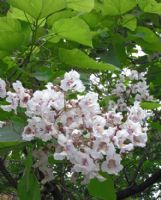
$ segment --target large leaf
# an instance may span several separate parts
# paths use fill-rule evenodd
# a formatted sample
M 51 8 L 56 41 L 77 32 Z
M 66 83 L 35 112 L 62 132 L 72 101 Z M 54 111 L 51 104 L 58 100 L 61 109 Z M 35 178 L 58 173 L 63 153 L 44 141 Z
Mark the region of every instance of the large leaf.
M 28 200 L 30 197 L 30 200 L 41 200 L 40 189 L 40 187 L 36 178 L 34 174 L 30 172 L 30 173 L 26 175 L 19 181 L 18 188 L 18 196 L 19 196 L 21 200 Z
M 94 7 L 94 0 L 67 0 L 67 7 L 72 8 L 74 10 L 81 12 L 90 12 Z
M 28 41 L 29 37 L 29 30 L 30 32 L 28 25 L 24 23 L 21 24 L 18 20 L 12 18 L 6 17 L 1 17 L 0 20 L 0 28 L 1 26 L 0 33 L 0 50 L 5 51 L 12 51 L 20 48 Z
M 103 18 L 104 17 L 100 14 L 102 13 L 96 13 L 98 12 L 92 11 L 94 12 L 86 13 L 83 15 L 81 15 L 81 18 L 86 21 L 86 22 L 90 27 L 95 28 L 99 26 L 101 20 L 102 22 Z
M 72 17 L 75 15 L 76 11 L 68 10 L 63 10 L 65 11 L 61 11 L 54 14 L 49 17 L 48 17 L 47 21 L 48 25 L 52 26 L 55 22 L 61 19 Z
M 161 107 L 161 104 L 153 102 L 142 102 L 141 105 L 142 108 L 145 109 L 151 110 L 156 109 L 160 107 Z
M 114 187 L 114 184 L 112 180 L 108 175 L 106 181 L 101 182 L 96 179 L 91 180 L 88 186 L 88 190 L 91 195 L 97 198 L 104 200 L 116 200 L 116 195 Z
M 32 171 L 32 162 L 33 164 L 32 157 L 32 153 L 30 152 L 25 163 L 25 173 L 23 177 L 20 180 L 18 184 L 18 195 L 21 200 L 28 200 L 29 196 L 30 198 L 30 200 L 41 200 L 40 190 L 40 186 L 38 182 L 36 177 L 35 176 Z
M 137 25 L 137 21 L 136 17 L 130 14 L 126 14 L 128 15 L 123 16 L 121 24 L 122 24 L 122 26 L 127 28 L 131 30 L 132 31 L 134 31 L 135 30 Z
M 139 0 L 138 3 L 139 6 L 144 12 L 151 13 L 161 14 L 161 1 L 159 4 L 157 1 L 153 0 Z
M 46 17 L 50 14 L 60 10 L 64 8 L 65 8 L 65 0 L 9 0 L 10 4 L 15 7 L 27 13 L 31 16 L 36 19 L 40 19 Z
M 104 15 L 110 15 L 112 16 L 119 15 L 123 14 L 127 12 L 135 7 L 137 3 L 136 0 L 104 0 L 103 2 L 102 11 Z
M 75 67 L 77 67 L 83 69 L 104 70 L 102 71 L 109 70 L 114 71 L 119 69 L 113 65 L 104 63 L 102 62 L 98 62 L 91 58 L 86 54 L 80 50 L 79 49 L 75 49 L 69 50 L 61 48 L 59 51 L 59 56 L 61 61 L 68 65 Z
M 138 26 L 136 30 L 136 36 L 140 38 L 149 43 L 156 43 L 160 42 L 159 37 L 157 37 L 157 36 L 153 31 L 146 27 L 140 26 Z
M 15 147 L 19 146 L 19 145 L 23 143 L 19 141 L 18 141 L 14 142 L 0 142 L 0 151 L 1 149 L 5 149 L 12 148 L 13 149 Z
M 8 17 L 22 20 L 23 21 L 27 21 L 28 22 L 29 20 L 31 23 L 33 18 L 29 15 L 23 11 L 19 9 L 14 7 L 10 7 L 10 8 L 7 14 Z
M 19 142 L 21 139 L 20 132 L 18 132 L 19 127 L 20 128 L 19 126 L 17 130 L 17 126 L 15 124 L 11 123 L 10 124 L 5 126 L 1 128 L 0 129 L 0 142 L 8 142 L 6 143 L 11 142 Z
M 25 125 L 25 120 L 21 117 L 13 116 L 9 113 L 8 112 L 0 111 L 1 114 L 0 119 L 5 121 L 7 120 L 11 122 L 7 122 L 7 124 L 1 128 L 0 129 L 0 149 L 7 149 L 13 147 L 11 148 L 15 148 L 20 145 L 23 145 L 24 143 L 21 138 L 21 134 Z M 6 112 L 6 116 L 5 114 Z
M 129 39 L 131 37 L 132 41 L 134 39 L 141 47 L 142 45 L 142 48 L 146 50 L 146 49 L 150 51 L 159 51 L 160 53 L 161 49 L 161 45 L 160 38 L 150 29 L 146 27 L 140 26 L 138 26 L 135 31 L 135 34 L 133 34 L 129 35 Z
M 66 39 L 77 42 L 84 45 L 91 46 L 92 46 L 92 35 L 88 25 L 87 25 L 85 21 L 81 19 L 76 17 L 77 18 L 61 19 L 59 20 L 55 22 L 55 23 L 52 30 L 53 30 L 54 33 L 59 36 Z

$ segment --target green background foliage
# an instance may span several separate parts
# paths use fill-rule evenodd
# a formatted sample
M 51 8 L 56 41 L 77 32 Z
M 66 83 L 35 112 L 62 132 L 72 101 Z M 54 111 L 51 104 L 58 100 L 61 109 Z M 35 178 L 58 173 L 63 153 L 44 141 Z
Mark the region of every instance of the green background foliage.
M 108 77 L 111 70 L 118 74 L 125 66 L 142 72 L 147 70 L 147 78 L 151 92 L 155 98 L 161 99 L 161 0 L 31 0 L 0 0 L 0 77 L 11 83 L 18 79 L 22 81 L 25 87 L 37 89 L 42 88 L 45 83 L 49 81 L 56 83 L 58 77 L 63 76 L 64 72 L 72 68 L 77 68 L 81 74 L 85 83 L 88 84 L 87 78 L 90 73 L 103 72 L 102 79 L 103 84 Z M 116 177 L 107 176 L 107 181 L 101 183 L 93 179 L 88 187 L 80 185 L 81 179 L 75 184 L 71 183 L 69 176 L 67 176 L 68 169 L 68 165 L 51 160 L 51 164 L 54 164 L 55 177 L 54 181 L 48 184 L 46 190 L 41 191 L 42 199 L 52 199 L 51 196 L 55 194 L 54 199 L 71 199 L 82 200 L 89 199 L 93 200 L 97 199 L 112 200 L 116 199 L 116 192 L 120 190 L 128 187 L 132 184 L 140 183 L 152 174 L 159 168 L 161 161 L 160 155 L 161 147 L 160 137 L 161 127 L 160 111 L 157 110 L 158 104 L 148 102 L 144 102 L 142 106 L 147 109 L 151 109 L 155 111 L 155 115 L 152 121 L 150 121 L 149 138 L 146 150 L 138 149 L 128 155 L 124 161 L 124 170 Z M 22 110 L 18 111 L 20 117 L 15 118 L 14 114 L 7 114 L 0 110 L 0 120 L 10 120 L 10 124 L 4 129 L 0 129 L 0 156 L 10 164 L 6 166 L 9 172 L 18 180 L 18 194 L 21 200 L 40 200 L 40 181 L 41 177 L 32 168 L 32 158 L 30 155 L 31 147 L 36 147 L 45 145 L 38 141 L 32 144 L 22 142 L 20 135 L 25 121 L 25 117 Z M 141 193 L 135 195 L 133 199 L 156 199 L 155 193 L 160 190 L 161 184 L 158 183 Z M 17 192 L 3 177 L 0 180 L 0 191 L 5 192 Z M 132 54 L 137 52 L 136 45 L 140 45 L 145 54 L 137 57 Z M 59 193 L 65 195 L 63 196 L 58 196 Z M 50 189 L 51 185 L 55 190 Z

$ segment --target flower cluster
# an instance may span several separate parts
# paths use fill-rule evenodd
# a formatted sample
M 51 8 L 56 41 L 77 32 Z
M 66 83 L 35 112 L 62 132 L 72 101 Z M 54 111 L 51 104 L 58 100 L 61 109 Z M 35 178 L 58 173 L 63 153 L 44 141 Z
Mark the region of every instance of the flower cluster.
M 117 101 L 115 103 L 115 109 L 122 111 L 127 111 L 127 108 L 131 99 L 133 99 L 138 102 L 145 101 L 152 101 L 153 99 L 153 98 L 149 93 L 148 87 L 145 76 L 146 73 L 139 73 L 135 70 L 132 70 L 125 68 L 119 76 L 114 89 L 110 92 L 117 98 Z
M 29 141 L 38 138 L 45 142 L 48 141 L 56 141 L 54 157 L 57 160 L 62 160 L 67 159 L 73 166 L 71 171 L 75 173 L 81 173 L 85 176 L 84 183 L 88 182 L 92 178 L 96 177 L 101 180 L 104 178 L 98 173 L 101 171 L 111 174 L 118 174 L 123 167 L 121 164 L 122 155 L 134 149 L 134 147 L 143 147 L 146 145 L 147 137 L 147 129 L 145 121 L 148 116 L 148 113 L 140 107 L 140 101 L 145 98 L 149 97 L 148 89 L 143 74 L 139 74 L 134 71 L 130 71 L 130 75 L 128 77 L 130 81 L 128 87 L 123 83 L 127 74 L 124 73 L 120 75 L 120 79 L 116 84 L 116 88 L 112 90 L 111 95 L 115 95 L 125 102 L 125 93 L 129 95 L 137 92 L 138 93 L 135 97 L 135 102 L 130 105 L 125 104 L 126 108 L 122 113 L 122 108 L 118 111 L 115 106 L 121 105 L 117 102 L 116 102 L 113 108 L 105 110 L 100 106 L 98 93 L 91 91 L 87 91 L 80 78 L 80 74 L 73 70 L 65 74 L 64 78 L 59 85 L 54 86 L 51 82 L 46 85 L 46 89 L 33 92 L 23 87 L 20 81 L 13 83 L 14 92 L 6 92 L 4 80 L 0 80 L 0 95 L 3 99 L 7 95 L 6 101 L 10 104 L 1 106 L 2 110 L 9 111 L 14 110 L 16 114 L 18 106 L 26 109 L 27 123 L 22 134 L 23 140 Z M 72 92 L 77 95 L 72 98 L 67 94 Z M 43 155 L 42 151 L 34 155 L 38 157 L 40 153 L 43 158 Z M 47 169 L 41 166 L 41 167 L 41 172 Z M 134 85 L 131 81 L 136 80 Z M 40 161 L 37 165 L 42 165 Z M 100 82 L 97 78 L 96 82 Z

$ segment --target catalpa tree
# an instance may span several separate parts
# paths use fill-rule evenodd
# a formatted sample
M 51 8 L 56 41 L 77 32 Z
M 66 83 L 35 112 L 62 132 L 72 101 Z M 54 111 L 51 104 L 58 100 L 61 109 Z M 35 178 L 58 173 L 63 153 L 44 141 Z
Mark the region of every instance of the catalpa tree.
M 24 200 L 86 200 L 157 199 L 161 198 L 161 160 L 160 156 L 161 146 L 161 108 L 160 98 L 161 94 L 161 53 L 161 0 L 151 0 L 31 0 L 0 0 L 0 7 L 0 144 L 0 198 L 8 198 Z

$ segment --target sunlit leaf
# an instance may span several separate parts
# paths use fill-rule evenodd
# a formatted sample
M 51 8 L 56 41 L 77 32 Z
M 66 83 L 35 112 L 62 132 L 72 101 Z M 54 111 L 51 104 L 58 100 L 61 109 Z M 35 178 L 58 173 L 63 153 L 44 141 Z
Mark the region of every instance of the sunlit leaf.
M 59 36 L 68 40 L 74 41 L 84 45 L 91 46 L 92 46 L 92 35 L 90 31 L 89 27 L 84 20 L 83 20 L 79 18 L 71 18 L 67 19 L 61 19 L 55 22 L 53 28 L 53 33 L 54 33 Z
M 104 15 L 112 15 L 110 16 L 120 15 L 125 13 L 134 8 L 137 4 L 136 0 L 104 0 L 102 6 L 102 10 Z
M 156 0 L 139 0 L 138 3 L 139 6 L 144 12 L 151 13 L 161 14 L 161 2 L 158 3 Z
M 101 71 L 112 70 L 110 71 L 118 70 L 118 68 L 113 65 L 107 63 L 99 62 L 98 62 L 90 57 L 86 54 L 80 50 L 79 49 L 75 49 L 71 50 L 63 49 L 61 48 L 59 51 L 59 56 L 62 62 L 63 62 L 68 65 L 78 68 L 83 69 L 91 69 Z
M 141 105 L 142 108 L 146 109 L 151 110 L 161 107 L 161 104 L 160 103 L 150 102 L 142 102 Z
M 17 20 L 13 18 L 5 17 L 1 17 L 0 20 L 0 50 L 5 51 L 7 51 L 12 52 L 12 51 L 20 48 L 29 40 L 29 36 L 30 32 L 29 27 L 27 24 L 23 23 L 22 24 Z
M 70 8 L 71 8 L 77 11 L 82 12 L 90 12 L 94 7 L 94 0 L 67 0 L 67 7 Z
M 134 31 L 136 29 L 137 23 L 136 17 L 130 14 L 126 14 L 128 15 L 123 16 L 121 24 L 122 24 L 122 26 L 127 28 L 131 30 L 132 31 Z
M 31 0 L 33 1 L 29 0 L 9 0 L 9 1 L 12 6 L 17 8 L 27 13 L 31 16 L 36 19 L 40 19 L 46 17 L 50 14 L 60 10 L 64 8 L 65 8 L 65 0 Z

